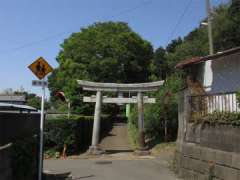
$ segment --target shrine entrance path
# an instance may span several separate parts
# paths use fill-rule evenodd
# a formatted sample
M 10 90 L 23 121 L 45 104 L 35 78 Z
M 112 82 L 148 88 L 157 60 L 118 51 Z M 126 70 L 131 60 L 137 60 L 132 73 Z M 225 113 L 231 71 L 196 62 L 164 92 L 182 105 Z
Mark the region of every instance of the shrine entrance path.
M 169 162 L 173 156 L 173 151 L 163 152 L 157 156 L 136 156 L 131 152 L 126 152 L 131 149 L 127 135 L 127 127 L 125 123 L 115 123 L 111 133 L 114 135 L 108 136 L 102 141 L 102 145 L 108 150 L 113 151 L 112 153 L 99 156 L 100 157 L 90 157 L 82 156 L 71 159 L 49 159 L 44 161 L 44 170 L 48 172 L 52 172 L 61 173 L 69 172 L 72 174 L 73 180 L 78 180 L 82 179 L 91 180 L 153 180 L 179 180 L 169 168 Z
M 106 153 L 117 153 L 126 152 L 130 152 L 132 151 L 132 147 L 129 140 L 127 127 L 127 123 L 123 121 L 117 121 L 113 124 L 113 128 L 112 129 L 106 137 L 102 139 L 102 140 L 100 143 L 100 147 L 105 150 L 108 152 Z

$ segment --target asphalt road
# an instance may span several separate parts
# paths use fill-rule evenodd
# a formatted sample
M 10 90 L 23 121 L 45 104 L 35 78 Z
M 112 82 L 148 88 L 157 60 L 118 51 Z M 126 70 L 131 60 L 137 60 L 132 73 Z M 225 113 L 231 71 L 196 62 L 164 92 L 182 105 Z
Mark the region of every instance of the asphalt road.
M 96 160 L 90 159 L 80 159 L 70 160 L 72 159 L 64 160 L 45 160 L 44 165 L 44 169 L 53 172 L 57 172 L 61 173 L 66 172 L 71 172 L 74 180 L 79 180 L 83 179 L 90 180 L 146 180 L 177 180 L 176 176 L 168 169 L 168 164 L 164 159 L 154 158 L 156 159 L 132 160 L 114 160 L 94 159 Z

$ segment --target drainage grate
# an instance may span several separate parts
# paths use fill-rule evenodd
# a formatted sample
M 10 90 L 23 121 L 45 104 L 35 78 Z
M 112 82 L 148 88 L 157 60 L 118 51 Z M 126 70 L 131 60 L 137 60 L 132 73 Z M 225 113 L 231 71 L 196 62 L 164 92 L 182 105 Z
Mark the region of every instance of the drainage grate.
M 44 180 L 72 180 L 72 176 L 70 172 L 63 173 L 59 173 L 47 171 L 44 171 Z
M 101 165 L 108 164 L 112 164 L 112 161 L 97 161 L 94 163 Z

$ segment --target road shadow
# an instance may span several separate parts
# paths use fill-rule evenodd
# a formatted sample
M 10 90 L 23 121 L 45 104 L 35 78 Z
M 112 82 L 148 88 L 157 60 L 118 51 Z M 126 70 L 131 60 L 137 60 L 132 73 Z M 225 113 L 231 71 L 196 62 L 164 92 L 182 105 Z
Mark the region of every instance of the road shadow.
M 43 180 L 72 180 L 71 172 L 59 173 L 45 172 L 43 175 Z
M 89 175 L 89 176 L 75 177 L 72 178 L 72 180 L 78 180 L 92 178 L 96 176 L 94 175 Z
M 106 154 L 110 154 L 123 153 L 130 153 L 135 151 L 132 150 L 105 150 Z

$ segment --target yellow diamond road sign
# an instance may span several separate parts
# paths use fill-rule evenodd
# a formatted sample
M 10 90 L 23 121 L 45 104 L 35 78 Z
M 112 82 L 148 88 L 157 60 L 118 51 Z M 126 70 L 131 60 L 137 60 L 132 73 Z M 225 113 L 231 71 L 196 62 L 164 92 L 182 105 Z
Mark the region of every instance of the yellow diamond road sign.
M 42 79 L 48 74 L 53 71 L 53 69 L 43 57 L 38 58 L 35 62 L 34 62 L 30 65 L 28 67 L 38 78 L 39 79 L 41 80 Z

